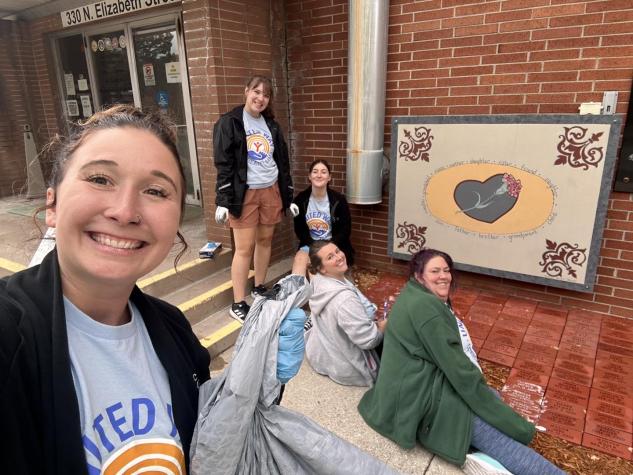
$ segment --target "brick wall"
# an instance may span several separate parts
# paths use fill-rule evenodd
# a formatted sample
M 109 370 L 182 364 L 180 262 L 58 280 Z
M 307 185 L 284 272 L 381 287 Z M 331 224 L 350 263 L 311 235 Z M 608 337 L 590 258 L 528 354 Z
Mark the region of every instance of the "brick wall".
M 571 2 L 563 0 L 506 0 L 482 2 L 471 0 L 390 0 L 385 131 L 385 147 L 390 148 L 390 120 L 394 115 L 528 114 L 577 113 L 580 102 L 601 101 L 604 90 L 619 91 L 618 114 L 627 112 L 633 73 L 633 11 L 630 0 Z M 315 158 L 326 158 L 334 164 L 334 188 L 344 189 L 346 113 L 347 0 L 286 0 L 292 142 L 295 154 L 296 181 L 306 186 L 305 165 Z M 461 282 L 467 285 L 523 296 L 557 304 L 571 305 L 612 315 L 633 317 L 633 194 L 611 193 L 595 292 L 588 294 L 467 273 L 461 274 Z M 354 219 L 352 241 L 358 251 L 358 265 L 400 272 L 404 272 L 404 264 L 387 256 L 388 209 L 386 189 L 383 203 L 375 206 L 351 206 Z
M 61 21 L 58 15 L 52 15 L 29 23 L 18 21 L 0 21 L 0 35 L 4 46 L 3 53 L 0 57 L 0 109 L 2 113 L 0 117 L 0 196 L 14 195 L 26 192 L 26 166 L 23 137 L 23 125 L 30 124 L 37 151 L 41 149 L 55 133 L 60 131 L 62 113 L 60 109 L 56 83 L 54 79 L 54 66 L 52 62 L 48 33 L 61 29 Z M 41 163 L 45 178 L 50 170 L 50 164 Z
M 287 81 L 285 71 L 284 28 L 283 9 L 278 1 L 236 0 L 184 0 L 183 5 L 183 15 L 198 156 L 204 203 L 204 212 L 209 238 L 231 246 L 229 226 L 219 226 L 214 222 L 216 173 L 212 156 L 212 135 L 213 125 L 221 115 L 243 102 L 243 94 L 246 81 L 254 74 L 272 75 L 276 88 L 274 101 L 276 117 L 288 137 Z M 273 261 L 289 253 L 292 249 L 293 235 L 291 219 L 286 218 L 276 231 L 273 246 Z
M 7 196 L 26 191 L 25 187 L 27 175 L 23 137 L 23 126 L 28 123 L 28 119 L 25 89 L 24 84 L 25 70 L 32 55 L 28 44 L 25 40 L 24 24 L 10 21 L 0 21 L 0 41 L 4 46 L 5 54 L 0 55 L 0 119 L 0 197 Z

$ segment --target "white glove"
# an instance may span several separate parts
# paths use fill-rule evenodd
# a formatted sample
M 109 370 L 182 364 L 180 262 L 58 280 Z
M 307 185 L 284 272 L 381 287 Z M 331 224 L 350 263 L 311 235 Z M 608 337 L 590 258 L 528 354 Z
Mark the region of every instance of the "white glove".
M 299 214 L 299 210 L 298 206 L 294 203 L 291 203 L 289 207 L 289 210 L 293 217 L 297 217 Z
M 215 220 L 217 224 L 224 224 L 226 221 L 228 217 L 228 209 L 225 207 L 221 206 L 217 206 L 215 216 Z

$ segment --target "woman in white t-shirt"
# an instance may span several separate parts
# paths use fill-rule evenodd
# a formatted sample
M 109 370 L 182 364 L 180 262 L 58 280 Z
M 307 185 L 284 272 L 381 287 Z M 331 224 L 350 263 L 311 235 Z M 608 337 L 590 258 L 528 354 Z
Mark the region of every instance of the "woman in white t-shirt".
M 167 256 L 177 240 L 185 202 L 185 181 L 172 126 L 159 114 L 148 114 L 128 105 L 117 105 L 69 128 L 69 137 L 56 137 L 42 153 L 53 165 L 51 183 L 46 195 L 46 224 L 56 231 L 56 248 L 47 254 L 41 264 L 0 280 L 0 419 L 7 436 L 0 446 L 3 473 L 36 474 L 114 473 L 122 469 L 187 473 L 190 445 L 197 416 L 199 385 L 209 378 L 209 354 L 199 342 L 181 310 L 144 293 L 135 285 L 139 278 L 156 268 Z
M 316 159 L 310 165 L 308 178 L 311 185 L 298 194 L 292 202 L 298 206 L 298 214 L 294 219 L 294 229 L 299 241 L 299 248 L 295 256 L 294 268 L 307 268 L 309 263 L 308 251 L 311 244 L 316 241 L 329 240 L 335 243 L 345 255 L 348 267 L 353 265 L 355 253 L 350 241 L 351 229 L 351 216 L 348 204 L 344 195 L 333 190 L 329 185 L 332 179 L 330 163 L 323 159 Z
M 275 225 L 281 221 L 282 211 L 290 207 L 291 214 L 295 215 L 297 206 L 291 205 L 293 191 L 288 151 L 280 126 L 275 120 L 272 106 L 273 92 L 272 82 L 269 78 L 257 75 L 248 81 L 244 91 L 245 103 L 236 107 L 222 116 L 215 125 L 213 138 L 215 166 L 217 170 L 216 191 L 216 223 L 221 224 L 228 220 L 233 232 L 235 247 L 231 270 L 234 299 L 229 315 L 243 322 L 250 308 L 245 300 L 250 264 L 254 259 L 255 279 L 254 295 L 262 294 L 267 290 L 264 286 L 271 253 L 272 241 Z

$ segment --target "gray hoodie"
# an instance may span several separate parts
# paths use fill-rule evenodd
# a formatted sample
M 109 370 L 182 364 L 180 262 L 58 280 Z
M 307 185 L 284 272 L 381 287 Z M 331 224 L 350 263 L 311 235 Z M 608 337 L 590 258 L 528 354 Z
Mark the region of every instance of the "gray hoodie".
M 343 282 L 317 273 L 311 281 L 313 292 L 309 302 L 312 315 L 313 328 L 306 334 L 306 355 L 310 364 L 315 371 L 328 377 L 340 384 L 358 386 L 372 386 L 376 378 L 378 369 L 378 357 L 373 349 L 383 340 L 383 335 L 377 327 L 370 312 L 366 311 L 366 307 L 360 299 L 367 300 L 350 281 Z

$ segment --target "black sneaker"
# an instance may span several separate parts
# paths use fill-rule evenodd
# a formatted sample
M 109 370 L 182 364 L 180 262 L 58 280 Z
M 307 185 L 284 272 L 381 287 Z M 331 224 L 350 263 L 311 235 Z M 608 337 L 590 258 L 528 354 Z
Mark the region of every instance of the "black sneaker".
M 236 320 L 243 323 L 251 307 L 244 301 L 237 303 L 233 303 L 229 312 L 230 316 Z
M 252 288 L 251 295 L 254 298 L 264 295 L 268 290 L 266 286 L 262 285 L 258 285 Z
M 306 332 L 312 328 L 313 324 L 310 313 L 307 317 L 307 318 L 304 324 L 304 332 Z

